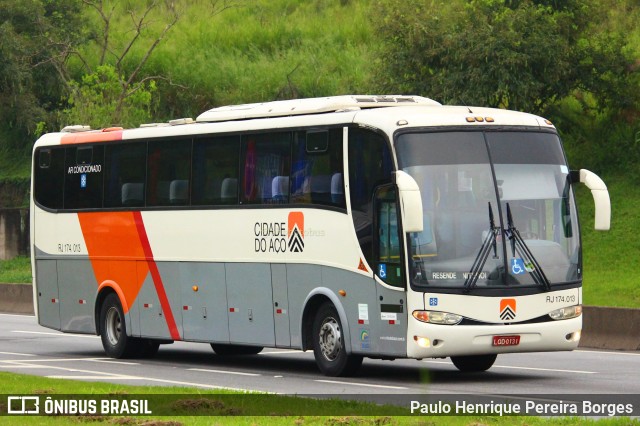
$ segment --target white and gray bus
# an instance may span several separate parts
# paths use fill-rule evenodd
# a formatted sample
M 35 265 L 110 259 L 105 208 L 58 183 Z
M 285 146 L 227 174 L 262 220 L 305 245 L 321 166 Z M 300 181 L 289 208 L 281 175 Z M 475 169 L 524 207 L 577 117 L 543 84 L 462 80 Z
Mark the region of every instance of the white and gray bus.
M 582 246 L 572 185 L 582 181 L 591 188 L 596 206 L 596 228 L 609 229 L 610 207 L 606 185 L 590 171 L 570 172 L 556 129 L 548 120 L 526 113 L 475 107 L 446 106 L 418 96 L 341 96 L 221 107 L 204 112 L 196 120 L 184 119 L 132 129 L 110 128 L 97 131 L 77 125 L 40 137 L 33 150 L 31 216 L 34 298 L 39 324 L 62 332 L 100 334 L 106 354 L 114 358 L 153 356 L 161 344 L 176 341 L 206 342 L 220 355 L 255 354 L 265 347 L 313 350 L 320 370 L 328 376 L 354 374 L 364 357 L 382 359 L 449 357 L 460 371 L 481 371 L 490 368 L 499 353 L 572 350 L 578 346 L 581 330 Z

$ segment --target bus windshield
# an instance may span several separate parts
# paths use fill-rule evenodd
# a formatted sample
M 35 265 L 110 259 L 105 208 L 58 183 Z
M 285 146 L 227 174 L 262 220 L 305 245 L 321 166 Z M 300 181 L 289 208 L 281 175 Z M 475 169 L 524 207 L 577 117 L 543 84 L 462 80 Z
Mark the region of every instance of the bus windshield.
M 553 133 L 526 131 L 453 131 L 449 132 L 410 132 L 399 135 L 396 142 L 399 168 L 409 174 L 418 182 L 422 198 L 424 227 L 422 232 L 409 234 L 410 274 L 412 286 L 433 288 L 437 287 L 466 289 L 515 286 L 548 289 L 553 285 L 579 282 L 581 276 L 579 238 L 575 205 L 568 175 L 568 171 L 558 136 Z

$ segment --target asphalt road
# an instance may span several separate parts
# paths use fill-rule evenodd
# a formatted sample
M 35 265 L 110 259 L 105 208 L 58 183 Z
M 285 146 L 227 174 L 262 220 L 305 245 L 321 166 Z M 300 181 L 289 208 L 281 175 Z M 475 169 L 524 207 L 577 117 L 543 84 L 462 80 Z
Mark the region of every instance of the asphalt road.
M 179 342 L 162 346 L 156 357 L 148 360 L 116 360 L 105 357 L 99 336 L 65 334 L 38 326 L 34 316 L 0 314 L 0 371 L 76 380 L 142 385 L 199 387 L 211 389 L 224 388 L 291 394 L 365 395 L 370 394 L 474 394 L 485 395 L 536 394 L 640 394 L 640 353 L 587 350 L 568 352 L 500 355 L 492 368 L 485 373 L 467 374 L 459 372 L 448 359 L 379 361 L 366 359 L 358 375 L 350 378 L 330 378 L 321 375 L 316 367 L 312 353 L 289 350 L 265 349 L 260 355 L 235 357 L 215 356 L 209 345 Z

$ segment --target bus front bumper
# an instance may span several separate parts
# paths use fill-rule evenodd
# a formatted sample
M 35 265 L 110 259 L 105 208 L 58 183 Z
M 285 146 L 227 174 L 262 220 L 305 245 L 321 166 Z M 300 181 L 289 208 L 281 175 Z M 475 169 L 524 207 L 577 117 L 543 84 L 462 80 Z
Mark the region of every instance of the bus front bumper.
M 571 319 L 528 324 L 466 325 L 440 325 L 423 323 L 409 317 L 409 323 L 407 353 L 408 358 L 423 358 L 508 353 L 527 352 L 560 351 L 570 351 L 576 349 L 579 343 L 582 326 L 582 316 Z

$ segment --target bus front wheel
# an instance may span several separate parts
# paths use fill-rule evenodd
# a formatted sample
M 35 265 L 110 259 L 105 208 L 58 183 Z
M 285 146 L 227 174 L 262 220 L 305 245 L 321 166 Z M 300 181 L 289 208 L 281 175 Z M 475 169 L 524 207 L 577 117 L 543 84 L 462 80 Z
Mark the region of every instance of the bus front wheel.
M 452 356 L 451 360 L 458 369 L 463 372 L 480 372 L 488 370 L 494 363 L 497 357 L 497 354 L 489 354 L 487 355 L 457 356 Z
M 327 302 L 319 308 L 314 319 L 313 326 L 313 347 L 315 359 L 318 366 L 322 373 L 328 376 L 348 376 L 353 374 L 358 370 L 362 363 L 363 357 L 347 353 L 345 347 L 343 330 L 337 310 L 332 303 Z

